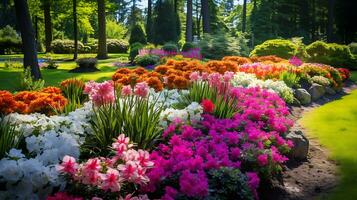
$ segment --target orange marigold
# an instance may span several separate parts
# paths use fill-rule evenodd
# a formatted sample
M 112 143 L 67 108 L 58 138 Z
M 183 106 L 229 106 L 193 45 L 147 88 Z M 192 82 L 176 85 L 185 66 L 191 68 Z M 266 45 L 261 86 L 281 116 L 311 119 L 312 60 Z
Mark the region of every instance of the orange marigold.
M 17 109 L 17 105 L 15 100 L 13 96 L 9 91 L 3 90 L 1 91 L 0 92 L 0 114 L 8 114 L 13 112 Z
M 62 92 L 60 88 L 56 87 L 47 87 L 43 89 L 42 88 L 41 92 L 46 93 L 52 94 L 50 93 L 57 94 L 62 94 Z

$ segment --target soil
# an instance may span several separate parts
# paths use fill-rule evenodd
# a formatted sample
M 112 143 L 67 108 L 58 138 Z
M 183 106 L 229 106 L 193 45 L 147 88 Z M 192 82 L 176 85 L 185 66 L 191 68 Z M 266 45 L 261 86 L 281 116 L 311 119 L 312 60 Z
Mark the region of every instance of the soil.
M 268 187 L 259 192 L 262 194 L 260 199 L 267 200 L 303 200 L 314 199 L 318 197 L 322 199 L 331 192 L 331 190 L 337 186 L 339 180 L 338 171 L 338 163 L 337 163 L 329 158 L 329 152 L 324 147 L 320 145 L 317 139 L 310 136 L 306 130 L 300 125 L 298 121 L 302 116 L 306 112 L 317 107 L 334 100 L 339 99 L 343 96 L 351 92 L 351 90 L 357 89 L 357 85 L 352 82 L 347 82 L 341 92 L 331 96 L 324 97 L 316 102 L 307 107 L 291 107 L 291 117 L 295 120 L 295 124 L 292 130 L 301 130 L 309 140 L 309 151 L 308 158 L 302 161 L 290 160 L 285 166 L 281 181 L 275 181 Z

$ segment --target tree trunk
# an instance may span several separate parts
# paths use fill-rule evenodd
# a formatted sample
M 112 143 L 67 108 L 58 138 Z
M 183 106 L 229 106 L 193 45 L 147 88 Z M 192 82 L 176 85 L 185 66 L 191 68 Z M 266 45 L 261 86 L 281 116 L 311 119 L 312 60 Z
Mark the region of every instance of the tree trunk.
M 44 16 L 45 34 L 45 44 L 46 52 L 50 52 L 51 51 L 52 33 L 52 28 L 51 11 L 51 0 L 44 0 L 44 5 L 43 3 L 44 11 Z
M 192 0 L 187 0 L 187 5 L 186 22 L 186 42 L 192 42 L 192 26 L 193 22 L 192 15 Z
M 247 0 L 244 0 L 243 3 L 243 11 L 242 16 L 243 14 L 242 19 L 242 32 L 246 32 L 246 12 L 247 4 Z
M 77 0 L 73 0 L 73 22 L 74 28 L 73 26 L 74 42 L 74 55 L 73 59 L 76 60 L 78 57 L 78 34 L 77 17 Z
M 97 0 L 98 8 L 98 26 L 99 30 L 98 39 L 98 53 L 97 58 L 100 59 L 104 59 L 108 58 L 107 52 L 106 35 L 106 25 L 105 6 L 105 0 Z
M 210 24 L 210 20 L 209 9 L 208 0 L 201 0 L 201 8 L 203 24 L 203 32 L 206 33 L 210 33 L 211 31 Z
M 147 37 L 148 42 L 152 42 L 152 15 L 152 0 L 148 0 L 147 17 L 146 31 Z
M 334 38 L 333 37 L 333 32 L 334 16 L 334 0 L 328 0 L 328 16 L 327 33 L 327 41 L 329 42 L 333 42 Z
M 30 66 L 31 70 L 31 74 L 35 80 L 41 79 L 42 78 L 38 63 L 37 54 L 37 50 L 36 46 L 35 35 L 30 16 L 29 11 L 28 5 L 26 0 L 15 0 L 15 6 L 17 21 L 20 28 L 23 47 L 24 59 L 23 63 L 25 68 Z

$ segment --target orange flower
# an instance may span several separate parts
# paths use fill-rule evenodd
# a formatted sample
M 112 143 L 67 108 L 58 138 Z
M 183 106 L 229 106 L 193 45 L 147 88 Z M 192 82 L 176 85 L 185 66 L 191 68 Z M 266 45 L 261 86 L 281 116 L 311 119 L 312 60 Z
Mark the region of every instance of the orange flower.
M 62 92 L 60 88 L 54 87 L 47 87 L 43 89 L 42 88 L 41 92 L 46 93 L 63 94 L 62 93 Z
M 163 90 L 163 84 L 159 78 L 155 77 L 150 77 L 146 79 L 145 78 L 145 82 L 147 82 L 147 83 L 150 87 L 154 88 L 156 92 Z
M 252 62 L 249 58 L 237 56 L 227 56 L 225 57 L 221 60 L 226 61 L 230 61 L 236 63 L 238 65 L 242 65 L 248 63 L 252 63 Z
M 3 90 L 4 91 L 0 91 L 0 114 L 8 114 L 14 112 L 17 108 L 16 102 L 13 96 L 10 92 Z
M 84 88 L 85 87 L 85 83 L 81 80 L 73 78 L 71 79 L 67 79 L 61 82 L 60 85 L 62 88 L 66 88 L 72 85 L 75 85 L 80 88 Z

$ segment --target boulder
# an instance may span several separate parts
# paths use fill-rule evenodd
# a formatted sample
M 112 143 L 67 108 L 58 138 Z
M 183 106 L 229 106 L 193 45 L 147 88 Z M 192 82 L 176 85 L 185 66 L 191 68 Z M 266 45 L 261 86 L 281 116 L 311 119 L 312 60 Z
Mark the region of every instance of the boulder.
M 318 84 L 314 83 L 313 83 L 311 87 L 309 88 L 309 92 L 311 96 L 313 102 L 314 101 L 315 101 L 321 98 L 325 93 L 326 92 L 324 87 Z
M 301 160 L 302 160 L 306 159 L 308 154 L 309 148 L 309 140 L 304 136 L 303 132 L 299 130 L 297 130 L 290 132 L 286 137 L 286 139 L 290 140 L 294 143 L 294 147 L 291 150 L 289 156 L 294 159 Z
M 311 103 L 311 95 L 304 89 L 297 89 L 296 91 L 295 89 L 294 95 L 297 100 L 302 104 L 300 105 L 307 105 Z
M 329 87 L 325 87 L 326 94 L 331 95 L 335 95 L 336 93 L 336 92 L 333 88 Z

